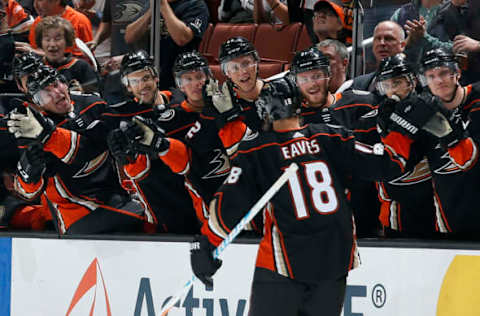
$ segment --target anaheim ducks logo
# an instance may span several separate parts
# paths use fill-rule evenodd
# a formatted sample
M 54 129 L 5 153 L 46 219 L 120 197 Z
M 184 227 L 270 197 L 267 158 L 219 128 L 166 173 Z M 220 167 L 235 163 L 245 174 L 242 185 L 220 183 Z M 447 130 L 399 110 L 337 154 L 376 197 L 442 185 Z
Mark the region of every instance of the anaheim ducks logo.
M 120 24 L 132 22 L 136 20 L 140 15 L 143 11 L 144 3 L 143 1 L 128 1 L 130 2 L 118 3 L 116 4 L 115 11 L 113 18 L 113 22 Z
M 463 171 L 451 160 L 449 155 L 448 152 L 445 152 L 442 156 L 441 158 L 447 160 L 447 162 L 443 164 L 440 168 L 435 169 L 434 173 L 435 172 L 437 174 L 443 174 L 443 175 L 447 174 L 451 174 L 461 172 Z
M 211 165 L 215 165 L 215 167 L 209 173 L 202 177 L 202 179 L 206 179 L 220 177 L 228 175 L 230 171 L 230 162 L 228 157 L 219 149 L 215 149 L 216 155 L 210 162 L 209 164 Z
M 407 172 L 400 177 L 389 182 L 389 184 L 393 185 L 402 186 L 411 185 L 423 182 L 431 179 L 431 175 L 429 166 L 428 162 L 426 158 L 425 158 L 417 164 L 412 171 Z
M 163 111 L 157 119 L 157 120 L 162 121 L 168 121 L 172 120 L 175 116 L 175 111 L 173 109 L 170 109 Z
M 91 174 L 100 168 L 104 163 L 107 160 L 108 154 L 107 150 L 92 160 L 82 166 L 82 168 L 73 175 L 73 178 L 80 178 L 85 177 Z

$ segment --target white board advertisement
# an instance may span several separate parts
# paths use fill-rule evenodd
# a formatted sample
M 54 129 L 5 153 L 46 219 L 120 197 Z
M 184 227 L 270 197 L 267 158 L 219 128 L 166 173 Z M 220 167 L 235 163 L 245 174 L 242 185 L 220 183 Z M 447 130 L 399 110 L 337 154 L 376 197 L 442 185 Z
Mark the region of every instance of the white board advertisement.
M 33 315 L 98 316 L 148 316 L 159 315 L 162 306 L 170 296 L 176 293 L 191 276 L 188 243 L 172 242 L 106 241 L 81 240 L 13 239 L 12 252 L 11 316 Z M 362 265 L 349 274 L 343 316 L 367 316 L 386 315 L 390 316 L 419 315 L 426 316 L 477 315 L 480 298 L 480 252 L 433 249 L 381 248 L 361 248 Z M 168 316 L 247 316 L 249 295 L 256 254 L 257 246 L 234 244 L 224 253 L 222 266 L 215 276 L 214 289 L 207 289 L 198 281 L 179 305 L 170 312 Z

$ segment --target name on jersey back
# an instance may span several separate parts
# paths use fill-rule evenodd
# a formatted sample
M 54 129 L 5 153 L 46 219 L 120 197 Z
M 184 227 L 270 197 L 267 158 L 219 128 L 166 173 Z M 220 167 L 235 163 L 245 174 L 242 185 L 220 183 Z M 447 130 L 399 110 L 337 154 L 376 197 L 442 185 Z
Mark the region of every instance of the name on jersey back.
M 320 152 L 320 147 L 316 139 L 310 140 L 301 139 L 295 142 L 286 145 L 281 147 L 282 153 L 285 159 L 290 159 L 307 154 L 316 154 Z

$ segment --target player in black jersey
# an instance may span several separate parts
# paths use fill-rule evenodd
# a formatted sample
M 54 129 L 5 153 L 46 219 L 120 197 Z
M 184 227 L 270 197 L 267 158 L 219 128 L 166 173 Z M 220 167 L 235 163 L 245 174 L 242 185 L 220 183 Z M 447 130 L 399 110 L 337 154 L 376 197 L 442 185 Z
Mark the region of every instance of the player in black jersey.
M 394 236 L 411 237 L 432 237 L 435 230 L 435 213 L 433 199 L 433 192 L 431 176 L 428 162 L 426 157 L 418 157 L 417 161 L 414 166 L 410 167 L 408 172 L 387 182 L 377 182 L 378 196 L 381 203 L 380 221 L 386 229 L 386 235 L 390 237 Z M 423 97 L 418 95 L 416 91 L 417 79 L 413 66 L 408 62 L 406 57 L 402 52 L 393 56 L 383 59 L 378 70 L 376 89 L 383 99 L 380 103 L 378 111 L 388 112 L 388 107 L 394 107 L 397 102 L 403 100 L 410 100 L 414 106 L 422 106 L 421 100 L 416 104 L 414 100 Z M 376 126 L 376 115 L 371 118 L 361 119 L 356 128 L 368 129 Z M 413 146 L 413 152 L 428 146 L 424 141 L 418 141 Z M 367 135 L 375 140 L 378 136 L 376 130 Z
M 404 160 L 393 153 L 393 148 L 380 143 L 373 146 L 360 143 L 347 130 L 329 125 L 312 125 L 301 126 L 298 114 L 300 104 L 295 96 L 296 84 L 285 84 L 281 79 L 270 83 L 273 88 L 261 96 L 258 103 L 262 110 L 265 126 L 273 128 L 242 142 L 233 160 L 233 166 L 229 176 L 216 194 L 210 206 L 210 219 L 202 228 L 202 236 L 198 237 L 191 249 L 192 268 L 196 276 L 206 284 L 212 284 L 211 277 L 220 266 L 220 262 L 212 258 L 212 249 L 221 242 L 239 220 L 292 162 L 297 163 L 300 168 L 271 200 L 265 214 L 264 236 L 260 243 L 253 281 L 249 316 L 284 315 L 340 315 L 342 307 L 348 271 L 358 264 L 358 260 L 351 209 L 346 199 L 344 181 L 347 175 L 362 176 L 371 179 L 387 178 L 403 171 Z
M 233 106 L 232 112 L 227 110 L 214 107 L 206 107 L 203 113 L 203 118 L 209 120 L 216 119 L 220 129 L 230 118 L 230 120 L 237 115 L 241 115 L 243 119 L 252 130 L 259 130 L 261 123 L 258 117 L 257 110 L 254 102 L 258 97 L 265 83 L 258 75 L 258 66 L 259 58 L 258 53 L 252 43 L 242 37 L 232 37 L 221 45 L 219 53 L 219 59 L 222 71 L 227 77 L 227 81 L 224 83 L 223 92 L 230 95 Z M 207 86 L 207 90 L 219 90 L 215 87 L 208 87 L 210 85 L 216 85 L 213 81 Z M 235 112 L 241 112 L 236 115 Z
M 235 145 L 246 134 L 248 129 L 233 129 L 230 123 L 224 121 L 220 130 L 215 118 L 205 117 L 205 101 L 202 91 L 205 85 L 205 80 L 212 79 L 206 60 L 197 52 L 183 53 L 178 57 L 174 66 L 176 85 L 186 94 L 186 100 L 179 104 L 171 104 L 167 111 L 171 111 L 171 115 L 164 115 L 154 120 L 155 126 L 151 126 L 149 131 L 147 125 L 139 123 L 145 130 L 147 134 L 152 133 L 158 134 L 158 127 L 164 131 L 154 137 L 169 138 L 163 143 L 158 143 L 162 149 L 156 148 L 149 148 L 144 144 L 136 147 L 133 151 L 156 152 L 160 159 L 174 172 L 185 177 L 185 184 L 194 204 L 198 219 L 202 222 L 208 218 L 208 203 L 213 195 L 224 180 L 230 169 L 230 163 L 227 150 L 233 154 Z M 164 125 L 170 120 L 174 121 L 182 117 L 191 117 L 190 123 L 182 125 L 190 128 L 185 130 L 180 124 L 176 130 L 182 133 L 186 137 L 181 141 L 168 131 L 172 130 Z M 233 102 L 231 97 L 226 98 L 220 91 L 211 91 L 215 96 L 204 96 L 210 99 L 210 103 L 214 102 L 220 108 L 233 108 Z M 133 144 L 141 142 L 137 139 L 132 139 Z M 224 148 L 224 144 L 232 144 L 228 149 Z M 217 110 L 209 110 L 214 113 Z
M 62 76 L 54 69 L 46 66 L 41 66 L 27 78 L 27 89 L 35 103 L 42 111 L 41 113 L 30 107 L 20 107 L 15 111 L 9 113 L 7 123 L 9 132 L 14 135 L 23 151 L 18 164 L 15 185 L 15 190 L 25 198 L 30 200 L 42 195 L 42 204 L 47 208 L 47 198 L 50 200 L 55 212 L 58 229 L 61 234 L 119 232 L 138 231 L 144 219 L 144 210 L 138 203 L 134 202 L 120 186 L 117 175 L 113 168 L 105 139 L 106 127 L 101 119 L 106 107 L 106 102 L 94 95 L 71 95 Z
M 421 61 L 422 82 L 427 85 L 431 92 L 440 99 L 444 115 L 449 121 L 453 131 L 443 137 L 439 137 L 433 144 L 427 154 L 428 161 L 433 178 L 436 215 L 438 229 L 442 232 L 465 234 L 466 238 L 479 238 L 480 216 L 476 208 L 476 196 L 480 193 L 478 186 L 474 185 L 480 177 L 480 167 L 477 162 L 478 156 L 478 146 L 480 139 L 480 85 L 476 83 L 466 86 L 460 86 L 459 81 L 461 74 L 457 61 L 451 52 L 441 49 L 435 49 L 425 53 Z
M 126 88 L 133 98 L 128 101 L 110 107 L 110 112 L 105 114 L 112 126 L 119 127 L 120 122 L 124 121 L 121 129 L 114 129 L 108 137 L 110 149 L 118 163 L 121 173 L 125 175 L 124 184 L 131 189 L 145 207 L 148 221 L 154 227 L 147 227 L 148 231 L 178 233 L 195 233 L 199 228 L 192 201 L 184 185 L 184 176 L 174 173 L 158 158 L 158 154 L 141 153 L 130 147 L 129 136 L 142 139 L 146 137 L 143 130 L 133 129 L 138 125 L 132 124 L 132 118 L 138 116 L 156 123 L 163 133 L 174 138 L 182 139 L 188 130 L 198 118 L 199 113 L 195 112 L 193 108 L 178 106 L 170 107 L 168 104 L 172 95 L 170 91 L 159 91 L 158 86 L 158 74 L 154 67 L 153 60 L 146 52 L 141 50 L 124 56 L 121 66 L 122 81 Z M 203 75 L 208 75 L 201 70 Z
M 370 93 L 355 91 L 333 94 L 329 92 L 328 88 L 330 77 L 330 70 L 329 59 L 315 47 L 298 52 L 294 57 L 291 67 L 291 71 L 302 94 L 303 102 L 301 109 L 301 115 L 304 123 L 327 123 L 338 124 L 353 130 L 360 116 L 376 109 L 377 100 L 376 96 Z M 378 217 L 380 207 L 374 182 L 369 182 L 359 179 L 354 179 L 348 185 L 350 198 L 355 216 L 355 221 L 357 225 L 357 233 L 359 237 L 372 237 L 377 235 L 380 227 Z M 372 130 L 376 132 L 375 123 Z

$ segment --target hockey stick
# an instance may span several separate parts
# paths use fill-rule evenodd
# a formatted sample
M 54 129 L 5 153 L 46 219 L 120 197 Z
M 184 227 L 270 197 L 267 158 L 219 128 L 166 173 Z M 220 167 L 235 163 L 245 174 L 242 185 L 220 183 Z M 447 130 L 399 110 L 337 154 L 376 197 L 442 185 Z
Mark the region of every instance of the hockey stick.
M 212 253 L 215 259 L 219 257 L 223 251 L 227 248 L 243 229 L 263 208 L 277 192 L 288 180 L 293 174 L 297 172 L 298 168 L 297 163 L 292 163 L 275 182 L 238 223 L 216 249 Z M 193 275 L 189 281 L 185 284 L 181 290 L 176 293 L 160 311 L 160 316 L 166 316 L 170 310 L 188 291 L 196 279 L 197 278 Z

